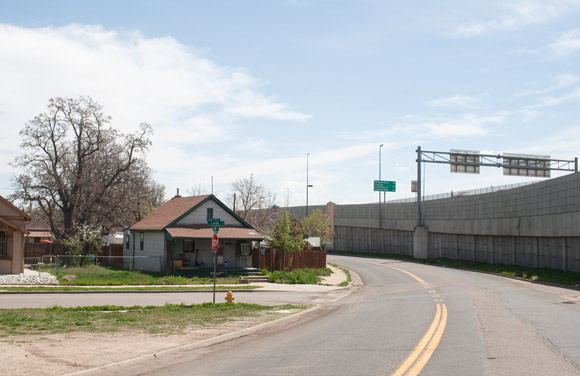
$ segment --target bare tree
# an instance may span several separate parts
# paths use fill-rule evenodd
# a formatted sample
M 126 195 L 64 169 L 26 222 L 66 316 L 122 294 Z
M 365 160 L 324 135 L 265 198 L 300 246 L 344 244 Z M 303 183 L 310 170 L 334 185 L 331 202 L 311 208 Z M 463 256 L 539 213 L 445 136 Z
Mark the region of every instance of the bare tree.
M 186 191 L 188 195 L 193 196 L 198 196 L 208 194 L 207 191 L 206 187 L 202 187 L 202 184 L 200 183 L 196 183 L 194 182 L 193 186 L 190 188 L 186 188 Z
M 276 195 L 268 191 L 262 185 L 257 183 L 252 177 L 248 178 L 240 178 L 231 183 L 232 192 L 227 198 L 231 206 L 235 206 L 236 213 L 243 219 L 255 228 L 261 231 L 267 231 L 273 224 L 274 220 L 273 215 L 273 211 L 277 208 L 275 204 L 276 200 Z
M 102 226 L 105 232 L 112 228 L 126 226 L 136 219 L 137 208 L 156 185 L 150 178 L 150 171 L 143 156 L 152 142 L 148 139 L 153 129 L 143 122 L 134 134 L 121 134 L 109 126 L 111 118 L 104 114 L 100 105 L 89 97 L 81 97 L 77 99 L 63 98 L 50 99 L 47 112 L 40 114 L 26 124 L 24 129 L 20 132 L 22 139 L 21 147 L 25 150 L 25 154 L 18 156 L 12 164 L 23 172 L 12 179 L 16 189 L 13 198 L 22 200 L 26 203 L 34 203 L 46 216 L 53 232 L 59 237 L 69 237 L 75 234 L 78 225 L 89 225 Z

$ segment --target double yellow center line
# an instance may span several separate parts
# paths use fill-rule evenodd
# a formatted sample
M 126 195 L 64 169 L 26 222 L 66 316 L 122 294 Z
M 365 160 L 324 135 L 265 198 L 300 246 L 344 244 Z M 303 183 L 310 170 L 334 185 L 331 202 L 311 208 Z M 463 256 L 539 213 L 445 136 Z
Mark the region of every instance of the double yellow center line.
M 393 375 L 394 376 L 414 376 L 419 374 L 428 362 L 438 346 L 445 330 L 447 319 L 447 306 L 443 303 L 437 303 L 435 317 L 428 330 L 424 336 L 415 348 Z M 359 261 L 362 262 L 372 264 L 392 269 L 398 271 L 407 275 L 414 279 L 426 288 L 430 287 L 428 283 L 416 275 L 405 270 L 383 264 L 365 261 Z M 434 290 L 429 292 L 436 297 L 439 297 Z M 437 302 L 442 302 L 442 299 L 436 299 Z
M 432 356 L 440 341 L 444 332 L 447 320 L 447 309 L 445 304 L 436 304 L 436 310 L 435 317 L 427 332 L 413 351 L 399 368 L 392 376 L 404 376 L 418 375 Z

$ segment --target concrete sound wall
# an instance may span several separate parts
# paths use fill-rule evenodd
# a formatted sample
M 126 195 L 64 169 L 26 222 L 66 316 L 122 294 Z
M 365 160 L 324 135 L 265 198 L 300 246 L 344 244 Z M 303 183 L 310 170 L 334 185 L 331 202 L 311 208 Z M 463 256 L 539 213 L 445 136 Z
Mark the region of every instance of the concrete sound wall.
M 517 188 L 469 196 L 460 196 L 423 202 L 423 227 L 419 228 L 426 236 L 426 254 L 417 256 L 418 241 L 416 223 L 416 203 L 384 203 L 379 216 L 379 203 L 354 205 L 336 205 L 334 220 L 334 249 L 376 253 L 391 253 L 411 255 L 418 257 L 439 257 L 535 267 L 541 267 L 580 272 L 580 175 L 576 173 Z

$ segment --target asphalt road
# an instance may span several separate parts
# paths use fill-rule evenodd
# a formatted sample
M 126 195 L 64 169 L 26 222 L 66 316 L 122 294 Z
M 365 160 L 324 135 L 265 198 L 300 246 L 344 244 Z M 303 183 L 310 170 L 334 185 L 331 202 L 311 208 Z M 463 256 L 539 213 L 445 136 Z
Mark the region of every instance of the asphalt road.
M 552 287 L 478 273 L 389 260 L 332 256 L 330 261 L 356 271 L 365 283 L 346 296 L 343 289 L 327 293 L 313 292 L 265 292 L 239 293 L 239 299 L 267 299 L 272 304 L 301 300 L 320 304 L 322 308 L 296 322 L 289 322 L 245 335 L 237 339 L 190 350 L 176 351 L 166 356 L 122 366 L 97 374 L 132 375 L 438 375 L 580 375 L 580 291 Z M 139 299 L 183 299 L 174 294 L 134 294 Z M 121 297 L 126 294 L 92 294 L 88 295 L 68 295 L 78 300 L 81 296 L 96 304 L 98 295 Z M 188 293 L 188 297 L 203 295 Z M 0 306 L 5 305 L 4 294 Z
M 106 374 L 125 375 L 409 375 L 580 375 L 580 292 L 476 273 L 397 261 L 333 256 L 331 261 L 356 271 L 365 284 L 341 300 L 328 299 L 320 309 L 300 322 L 288 324 L 253 333 L 234 340 L 198 349 L 176 352 L 170 356 L 113 370 Z

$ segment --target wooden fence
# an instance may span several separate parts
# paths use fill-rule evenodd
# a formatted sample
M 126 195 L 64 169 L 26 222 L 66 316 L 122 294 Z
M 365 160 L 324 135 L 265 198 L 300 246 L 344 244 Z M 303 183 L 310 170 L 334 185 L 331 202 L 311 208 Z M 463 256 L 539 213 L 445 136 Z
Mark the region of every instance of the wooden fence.
M 285 253 L 279 249 L 253 250 L 252 265 L 253 267 L 270 271 L 279 270 L 287 270 L 290 260 L 291 255 Z M 292 263 L 290 267 L 290 271 L 298 269 L 311 268 L 325 268 L 327 252 L 324 250 L 305 250 L 294 253 Z

